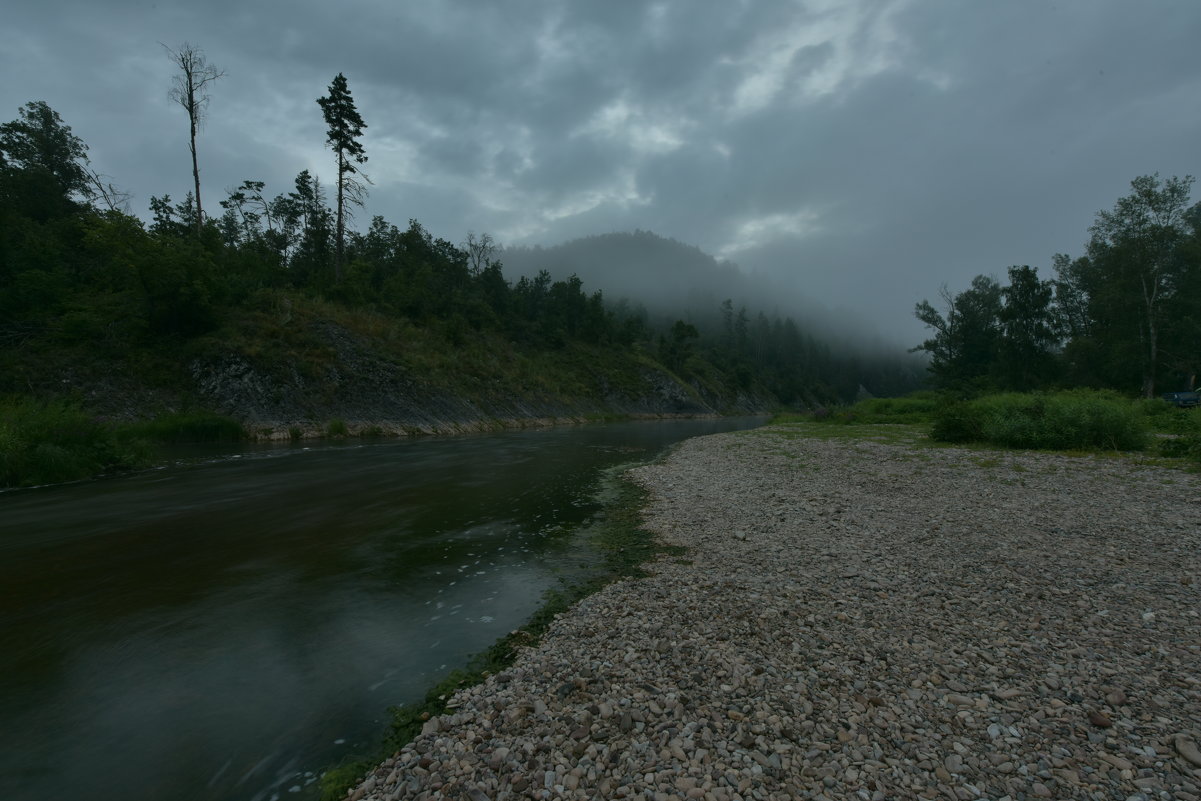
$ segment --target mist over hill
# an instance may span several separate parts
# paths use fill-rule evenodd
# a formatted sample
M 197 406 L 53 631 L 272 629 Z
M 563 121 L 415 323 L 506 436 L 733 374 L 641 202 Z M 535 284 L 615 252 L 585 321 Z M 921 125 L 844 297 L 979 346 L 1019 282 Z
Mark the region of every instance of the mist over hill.
M 734 262 L 718 259 L 695 246 L 642 230 L 587 236 L 553 246 L 516 246 L 503 249 L 503 270 L 510 280 L 533 276 L 543 269 L 560 281 L 575 273 L 591 290 L 601 290 L 609 302 L 625 300 L 645 308 L 652 319 L 679 318 L 691 322 L 717 318 L 722 301 L 731 300 L 735 309 L 746 308 L 749 313 L 792 318 L 802 330 L 841 349 L 877 354 L 889 353 L 905 359 L 906 344 L 885 342 L 871 321 L 848 309 L 831 310 L 806 293 L 803 284 L 786 282 L 774 277 L 745 272 Z
M 531 279 L 544 270 L 555 281 L 577 276 L 590 291 L 600 290 L 609 306 L 626 313 L 643 313 L 650 330 L 667 331 L 678 319 L 699 329 L 700 337 L 719 349 L 743 342 L 744 354 L 754 359 L 772 358 L 781 371 L 796 373 L 796 397 L 809 404 L 817 397 L 804 388 L 828 383 L 834 394 L 845 398 L 859 392 L 892 396 L 920 387 L 925 375 L 926 359 L 910 354 L 903 345 L 885 342 L 870 323 L 848 310 L 831 311 L 805 295 L 803 287 L 745 272 L 730 261 L 719 260 L 699 248 L 643 230 L 628 233 L 611 233 L 580 238 L 550 247 L 510 247 L 502 252 L 503 271 L 510 280 Z

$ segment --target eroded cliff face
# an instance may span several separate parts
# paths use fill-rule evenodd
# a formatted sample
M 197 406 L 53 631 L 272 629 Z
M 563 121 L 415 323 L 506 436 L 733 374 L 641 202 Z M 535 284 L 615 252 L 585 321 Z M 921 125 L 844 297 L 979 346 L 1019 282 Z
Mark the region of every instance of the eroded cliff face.
M 445 433 L 552 424 L 617 416 L 690 416 L 764 411 L 771 401 L 746 393 L 725 398 L 705 388 L 690 386 L 657 366 L 633 361 L 615 367 L 581 367 L 573 373 L 570 389 L 554 391 L 544 387 L 512 385 L 494 376 L 475 374 L 467 364 L 460 372 L 441 371 L 442 375 L 423 375 L 386 350 L 329 322 L 314 322 L 306 333 L 324 348 L 319 359 L 305 359 L 290 351 L 281 358 L 263 358 L 232 348 L 218 348 L 187 363 L 187 374 L 203 406 L 242 421 L 253 435 L 267 437 L 304 436 L 323 432 L 331 419 L 344 422 L 350 434 L 371 430 L 393 434 Z

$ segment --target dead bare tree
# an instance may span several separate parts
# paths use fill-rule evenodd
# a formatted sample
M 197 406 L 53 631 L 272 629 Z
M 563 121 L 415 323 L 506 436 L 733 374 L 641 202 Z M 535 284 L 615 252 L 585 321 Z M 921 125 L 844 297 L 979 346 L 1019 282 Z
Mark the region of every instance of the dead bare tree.
M 128 213 L 132 193 L 118 188 L 111 182 L 111 178 L 92 169 L 88 168 L 85 173 L 89 187 L 88 193 L 93 204 L 102 204 L 111 211 L 122 211 Z
M 473 232 L 469 232 L 462 246 L 467 255 L 469 271 L 474 276 L 478 276 L 495 261 L 496 256 L 501 252 L 502 248 L 491 235 L 486 232 L 478 236 Z
M 197 237 L 201 233 L 204 217 L 202 208 L 196 142 L 197 134 L 208 105 L 208 85 L 225 75 L 224 71 L 207 62 L 202 49 L 185 42 L 177 51 L 163 45 L 172 63 L 180 70 L 173 78 L 169 98 L 183 107 L 189 118 L 190 130 L 190 145 L 196 205 L 196 227 Z

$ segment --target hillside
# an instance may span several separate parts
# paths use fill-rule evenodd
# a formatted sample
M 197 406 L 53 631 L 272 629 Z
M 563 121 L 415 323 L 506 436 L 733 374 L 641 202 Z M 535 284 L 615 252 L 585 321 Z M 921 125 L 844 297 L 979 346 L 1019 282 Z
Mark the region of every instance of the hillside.
M 576 342 L 552 349 L 525 348 L 492 333 L 482 333 L 454 343 L 441 331 L 375 313 L 281 291 L 265 293 L 205 336 L 117 349 L 39 339 L 0 352 L 0 393 L 69 398 L 106 420 L 131 421 L 189 410 L 215 412 L 240 421 L 251 435 L 263 437 L 310 436 L 324 434 L 333 420 L 345 424 L 349 433 L 442 433 L 616 417 L 764 412 L 777 401 L 763 388 L 731 389 L 718 371 L 684 380 L 644 353 Z

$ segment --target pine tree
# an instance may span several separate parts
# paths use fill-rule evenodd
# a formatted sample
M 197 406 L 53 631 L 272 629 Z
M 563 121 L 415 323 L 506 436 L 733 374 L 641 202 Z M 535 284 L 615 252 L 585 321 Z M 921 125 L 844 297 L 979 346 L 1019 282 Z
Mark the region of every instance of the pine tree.
M 344 75 L 340 72 L 329 86 L 329 95 L 317 100 L 323 111 L 324 118 L 329 127 L 327 134 L 327 143 L 336 154 L 337 162 L 337 208 L 336 212 L 335 275 L 337 281 L 341 280 L 345 248 L 345 236 L 346 202 L 361 206 L 366 189 L 352 176 L 361 174 L 366 182 L 366 177 L 355 165 L 360 165 L 368 161 L 363 148 L 358 141 L 366 125 L 356 108 Z

